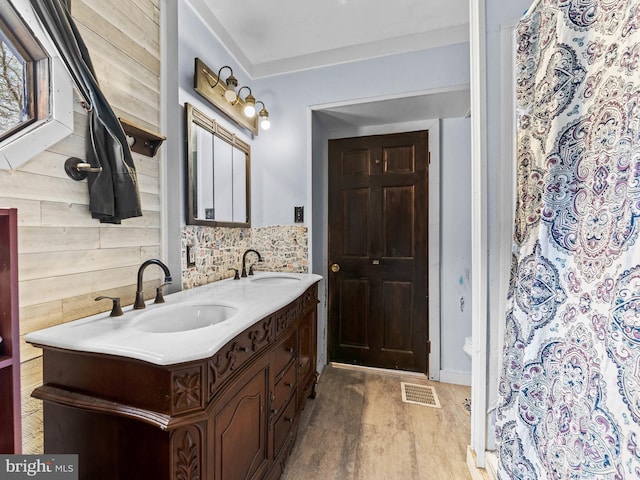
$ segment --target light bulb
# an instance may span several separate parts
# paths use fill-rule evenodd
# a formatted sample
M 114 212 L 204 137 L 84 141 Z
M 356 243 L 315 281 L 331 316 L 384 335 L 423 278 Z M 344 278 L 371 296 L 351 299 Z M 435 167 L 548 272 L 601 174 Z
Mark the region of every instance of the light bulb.
M 237 95 L 234 89 L 229 89 L 224 93 L 224 97 L 227 102 L 232 103 L 237 99 Z
M 258 115 L 260 119 L 260 125 L 263 130 L 268 130 L 270 127 L 269 113 L 268 112 L 264 106 L 264 103 L 260 101 L 261 102 L 256 102 L 262 104 L 263 108 L 259 111 Z
M 253 118 L 256 112 L 255 107 L 255 98 L 250 92 L 250 94 L 246 96 L 245 101 L 244 113 L 247 117 L 252 118 Z
M 237 98 L 236 88 L 238 84 L 237 79 L 231 74 L 226 81 L 226 90 L 224 94 L 225 100 L 230 103 L 233 103 Z

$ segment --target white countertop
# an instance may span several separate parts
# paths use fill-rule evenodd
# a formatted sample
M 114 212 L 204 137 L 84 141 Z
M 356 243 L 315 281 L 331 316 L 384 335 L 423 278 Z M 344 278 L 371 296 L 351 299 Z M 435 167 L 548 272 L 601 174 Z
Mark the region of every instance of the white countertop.
M 123 309 L 125 315 L 111 318 L 107 312 L 30 333 L 25 336 L 27 342 L 39 345 L 79 351 L 101 353 L 138 359 L 159 365 L 168 365 L 207 358 L 214 354 L 229 341 L 256 322 L 290 303 L 303 293 L 310 286 L 322 279 L 320 275 L 291 273 L 257 272 L 254 276 L 237 280 L 228 279 L 165 296 L 166 303 L 157 305 L 150 298 L 145 309 L 135 310 L 130 306 Z M 184 331 L 161 333 L 145 332 L 136 328 L 136 323 L 143 320 L 142 314 L 149 317 L 148 321 L 153 323 L 153 312 L 159 312 L 163 308 L 180 305 L 213 304 L 230 306 L 237 309 L 237 313 L 227 320 L 214 325 Z M 300 280 L 287 283 L 263 281 L 267 277 L 296 278 Z

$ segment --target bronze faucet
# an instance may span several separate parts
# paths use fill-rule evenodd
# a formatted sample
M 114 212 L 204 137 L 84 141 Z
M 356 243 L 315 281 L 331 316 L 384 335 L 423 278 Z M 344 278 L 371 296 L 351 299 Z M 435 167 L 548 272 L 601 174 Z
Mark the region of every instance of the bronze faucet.
M 247 249 L 244 253 L 242 259 L 242 270 L 241 277 L 247 277 L 246 262 L 246 257 L 248 253 L 252 252 L 256 254 L 258 258 L 258 262 L 262 262 L 262 259 L 260 254 L 257 250 L 251 249 Z M 249 274 L 253 274 L 252 270 Z
M 149 259 L 142 263 L 142 264 L 139 268 L 137 276 L 137 287 L 134 305 L 133 308 L 136 309 L 145 309 L 145 304 L 143 296 L 143 273 L 147 266 L 154 264 L 160 266 L 163 270 L 165 274 L 164 282 L 165 284 L 172 281 L 171 274 L 168 268 L 164 263 L 157 259 Z

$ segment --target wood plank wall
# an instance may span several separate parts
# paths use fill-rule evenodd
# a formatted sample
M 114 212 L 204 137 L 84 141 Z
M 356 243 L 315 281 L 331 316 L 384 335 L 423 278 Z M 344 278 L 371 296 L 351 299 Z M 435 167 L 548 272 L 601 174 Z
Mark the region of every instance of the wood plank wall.
M 64 161 L 71 156 L 84 158 L 84 145 L 87 117 L 76 100 L 74 133 L 15 171 L 0 171 L 0 205 L 18 208 L 20 319 L 21 335 L 36 330 L 110 309 L 110 302 L 94 302 L 96 295 L 121 296 L 124 305 L 133 303 L 137 270 L 143 260 L 160 256 L 160 203 L 159 162 L 163 161 L 162 148 L 155 158 L 134 154 L 142 201 L 143 217 L 125 220 L 119 226 L 102 224 L 90 217 L 86 181 L 77 182 L 68 178 L 64 171 Z M 126 118 L 154 131 L 160 130 L 160 51 L 159 0 L 72 0 L 72 13 L 91 54 L 98 80 L 117 116 Z M 42 453 L 42 416 L 39 401 L 30 398 L 30 392 L 42 382 L 41 351 L 23 342 L 21 350 L 23 403 L 23 453 Z M 160 269 L 151 268 L 145 275 L 145 290 L 149 298 L 160 280 Z M 181 272 L 174 272 L 174 277 L 179 280 Z

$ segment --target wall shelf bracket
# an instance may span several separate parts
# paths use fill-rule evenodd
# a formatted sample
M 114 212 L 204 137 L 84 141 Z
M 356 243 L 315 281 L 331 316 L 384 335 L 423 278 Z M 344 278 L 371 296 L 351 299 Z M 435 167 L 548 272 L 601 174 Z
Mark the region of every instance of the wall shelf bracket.
M 166 137 L 147 129 L 128 120 L 123 118 L 118 118 L 129 141 L 131 151 L 137 153 L 150 157 L 154 157 Z

